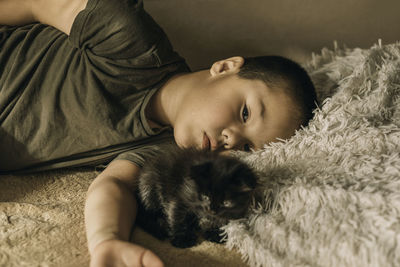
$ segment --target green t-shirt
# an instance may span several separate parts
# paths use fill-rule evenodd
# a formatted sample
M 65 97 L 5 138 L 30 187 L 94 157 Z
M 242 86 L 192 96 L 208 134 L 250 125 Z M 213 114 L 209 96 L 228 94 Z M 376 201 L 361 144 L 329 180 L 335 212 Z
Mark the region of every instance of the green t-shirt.
M 174 51 L 164 32 L 144 10 L 142 1 L 126 0 L 89 0 L 85 9 L 78 14 L 74 22 L 69 36 L 50 26 L 37 23 L 18 27 L 0 27 L 0 173 L 19 171 L 37 171 L 64 167 L 101 164 L 111 160 L 123 152 L 132 151 L 125 158 L 133 161 L 139 165 L 143 163 L 142 157 L 149 145 L 171 139 L 171 133 L 155 131 L 148 125 L 144 111 L 150 98 L 169 78 L 178 73 L 190 71 L 184 60 Z M 136 151 L 139 156 L 134 160 Z

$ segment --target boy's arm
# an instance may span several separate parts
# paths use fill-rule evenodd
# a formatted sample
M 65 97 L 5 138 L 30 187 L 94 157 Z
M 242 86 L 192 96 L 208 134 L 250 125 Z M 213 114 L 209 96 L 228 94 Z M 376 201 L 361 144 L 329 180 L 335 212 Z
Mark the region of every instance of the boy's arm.
M 131 229 L 133 225 L 136 214 L 136 202 L 132 188 L 133 181 L 139 176 L 140 168 L 128 161 L 122 160 L 117 160 L 110 163 L 108 167 L 93 181 L 88 190 L 85 208 L 85 220 L 89 251 L 91 255 L 91 266 L 163 266 L 161 260 L 151 251 L 137 245 L 128 242 Z
M 88 0 L 0 0 L 0 25 L 21 25 L 34 22 L 39 22 L 50 25 L 69 35 L 74 20 L 78 13 L 85 8 Z

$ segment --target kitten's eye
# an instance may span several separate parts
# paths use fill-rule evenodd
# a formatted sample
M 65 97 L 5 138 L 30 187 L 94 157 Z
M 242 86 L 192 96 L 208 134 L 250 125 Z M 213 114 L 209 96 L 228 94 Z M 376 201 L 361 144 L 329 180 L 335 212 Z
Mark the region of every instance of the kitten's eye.
M 223 206 L 227 208 L 229 208 L 233 206 L 233 202 L 229 200 L 225 200 L 224 202 L 223 200 Z
M 250 148 L 249 144 L 245 144 L 243 148 L 245 150 L 243 151 L 250 152 L 251 151 Z
M 201 199 L 205 201 L 209 201 L 209 197 L 206 195 L 201 195 Z
M 242 117 L 244 122 L 246 122 L 248 119 L 249 114 L 248 110 L 247 105 L 245 105 L 242 112 Z

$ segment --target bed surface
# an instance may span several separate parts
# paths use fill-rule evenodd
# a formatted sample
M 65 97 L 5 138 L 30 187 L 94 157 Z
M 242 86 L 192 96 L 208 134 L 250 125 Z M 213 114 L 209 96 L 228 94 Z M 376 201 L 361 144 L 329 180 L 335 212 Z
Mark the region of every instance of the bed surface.
M 261 202 L 253 207 L 248 220 L 230 222 L 225 228 L 227 239 L 226 247 L 206 242 L 189 249 L 177 249 L 164 242 L 159 242 L 139 229 L 134 232 L 133 241 L 148 247 L 158 253 L 168 266 L 246 266 L 241 259 L 251 266 L 400 266 L 400 43 L 384 45 L 380 43 L 368 49 L 349 49 L 337 47 L 333 50 L 324 49 L 305 65 L 316 85 L 319 99 L 321 104 L 309 126 L 300 130 L 288 141 L 272 144 L 257 152 L 249 154 L 237 153 L 242 158 L 260 173 L 260 180 L 263 186 Z M 83 209 L 86 190 L 98 172 L 91 170 L 65 170 L 34 175 L 0 177 L 0 266 L 87 266 L 89 261 L 85 238 L 83 220 Z
M 99 172 L 89 169 L 80 169 L 48 172 L 36 175 L 12 176 L 0 176 L 0 266 L 14 267 L 27 266 L 89 266 L 89 261 L 84 226 L 83 210 L 85 197 L 88 186 Z M 227 249 L 222 245 L 206 242 L 189 249 L 179 249 L 172 246 L 167 242 L 161 242 L 140 229 L 135 227 L 131 240 L 152 250 L 158 254 L 167 266 L 200 266 L 226 266 L 241 267 L 248 266 L 241 261 L 240 254 Z

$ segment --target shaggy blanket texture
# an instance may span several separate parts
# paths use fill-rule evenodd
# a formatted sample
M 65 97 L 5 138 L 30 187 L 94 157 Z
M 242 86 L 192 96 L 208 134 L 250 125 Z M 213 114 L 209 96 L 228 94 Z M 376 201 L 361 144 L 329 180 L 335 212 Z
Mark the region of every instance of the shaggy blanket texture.
M 231 222 L 225 229 L 228 236 L 227 247 L 238 249 L 251 266 L 400 266 L 400 43 L 390 45 L 377 45 L 368 50 L 346 49 L 331 51 L 323 50 L 322 55 L 314 57 L 307 67 L 316 85 L 322 104 L 307 128 L 298 131 L 295 136 L 286 142 L 271 144 L 263 150 L 247 156 L 238 154 L 261 173 L 264 189 L 264 201 L 254 209 L 248 221 Z
M 400 266 L 400 125 L 400 43 L 385 46 L 377 45 L 368 50 L 348 49 L 323 50 L 322 54 L 314 57 L 307 67 L 316 85 L 321 104 L 309 126 L 297 132 L 293 138 L 285 142 L 271 144 L 261 151 L 250 154 L 237 154 L 259 171 L 263 186 L 261 202 L 255 205 L 248 219 L 235 221 L 224 227 L 227 237 L 226 247 L 234 250 L 229 252 L 224 246 L 206 242 L 189 249 L 175 249 L 165 242 L 158 241 L 139 229 L 135 229 L 132 240 L 155 251 L 168 266 L 245 266 L 240 259 L 240 255 L 251 266 Z M 0 177 L 0 266 L 88 266 L 89 258 L 86 246 L 83 219 L 83 208 L 86 190 L 98 172 L 91 170 L 65 170 L 34 175 Z

